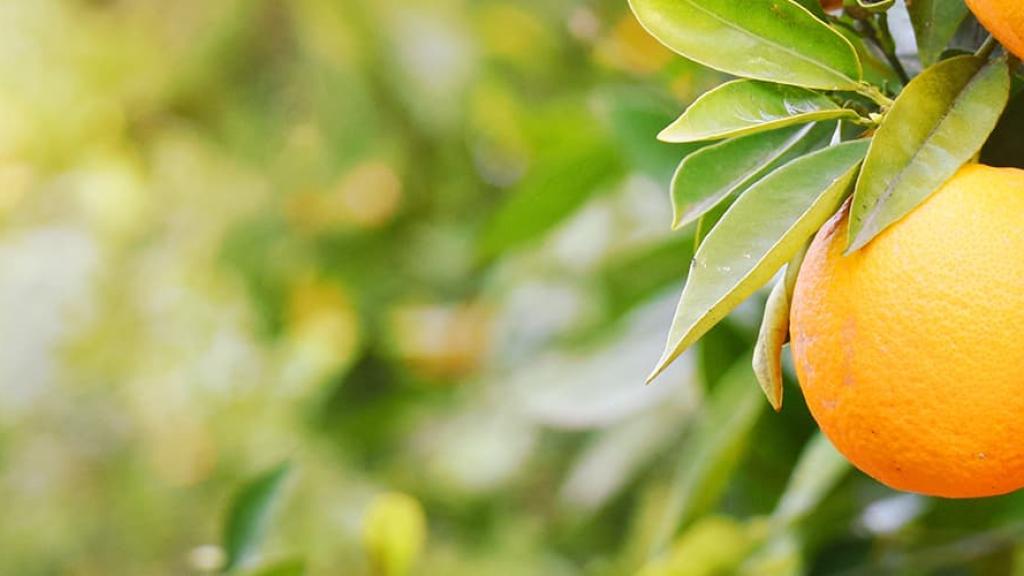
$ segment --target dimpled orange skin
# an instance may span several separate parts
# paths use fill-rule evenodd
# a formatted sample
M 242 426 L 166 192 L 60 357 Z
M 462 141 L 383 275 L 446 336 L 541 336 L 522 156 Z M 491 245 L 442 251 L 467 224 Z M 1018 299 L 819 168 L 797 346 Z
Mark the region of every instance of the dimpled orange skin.
M 1007 49 L 1019 57 L 1024 58 L 1024 3 L 1019 0 L 967 0 L 967 5 L 986 29 L 990 31 Z
M 843 257 L 848 232 L 845 209 L 824 226 L 811 245 L 797 280 L 791 312 L 791 345 L 798 378 L 812 415 L 837 449 L 861 470 L 894 489 L 950 498 L 982 497 L 1008 493 L 1024 486 L 1024 171 L 972 165 L 965 167 L 937 193 L 858 252 Z

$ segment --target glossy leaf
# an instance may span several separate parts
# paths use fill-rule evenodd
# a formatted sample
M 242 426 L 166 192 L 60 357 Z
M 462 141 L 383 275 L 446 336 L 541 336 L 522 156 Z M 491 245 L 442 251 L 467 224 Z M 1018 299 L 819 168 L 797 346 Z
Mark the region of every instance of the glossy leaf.
M 915 0 L 908 3 L 907 7 L 917 41 L 920 60 L 923 66 L 930 66 L 938 61 L 943 52 L 954 38 L 958 28 L 968 13 L 968 9 L 963 0 Z
M 778 412 L 782 409 L 783 395 L 783 385 L 781 357 L 783 348 L 789 338 L 790 311 L 793 293 L 800 268 L 806 253 L 806 244 L 787 265 L 785 274 L 779 279 L 773 288 L 766 303 L 764 316 L 754 350 L 753 359 L 753 368 L 758 381 L 774 410 Z
M 854 251 L 862 247 L 887 227 L 900 219 L 936 190 L 979 151 L 994 128 L 1008 100 L 1010 81 L 1006 59 L 999 59 L 986 63 L 975 56 L 962 56 L 941 62 L 915 78 L 902 92 L 874 137 L 857 184 L 851 211 L 848 251 Z
M 255 552 L 263 538 L 274 504 L 289 470 L 288 464 L 284 463 L 254 478 L 240 488 L 233 499 L 224 528 L 223 543 L 227 558 L 223 572 L 229 572 L 239 567 Z
M 722 496 L 730 478 L 746 451 L 752 431 L 763 406 L 749 368 L 750 355 L 746 354 L 731 366 L 709 397 L 696 428 L 680 449 L 681 459 L 675 474 L 672 491 L 665 505 L 662 520 L 652 540 L 652 553 L 656 554 L 664 550 L 679 529 L 714 506 Z
M 857 113 L 841 107 L 825 96 L 813 91 L 802 88 L 749 80 L 735 80 L 724 84 L 706 93 L 695 101 L 680 117 L 661 132 L 657 137 L 663 141 L 680 143 L 729 138 L 822 120 L 855 117 Z
M 792 524 L 800 520 L 815 508 L 839 482 L 850 469 L 850 464 L 832 445 L 830 441 L 822 434 L 818 432 L 807 444 L 791 476 L 788 484 L 773 515 L 776 520 L 786 524 Z
M 704 214 L 698 219 L 695 227 L 694 236 L 693 253 L 697 251 L 704 238 L 714 227 L 731 205 L 731 202 L 735 201 L 735 195 L 733 195 Z
M 835 130 L 836 123 L 824 123 L 813 126 L 795 127 L 728 140 L 702 149 L 690 155 L 680 163 L 672 180 L 671 191 L 673 206 L 673 228 L 680 228 L 703 216 L 727 198 L 743 191 L 767 173 L 793 159 L 826 146 Z
M 734 203 L 703 242 L 695 257 L 673 321 L 665 352 L 649 379 L 653 379 L 669 364 L 733 309 L 765 283 L 793 256 L 834 212 L 848 193 L 868 145 L 867 141 L 854 141 L 837 145 L 800 158 L 773 172 L 748 190 Z
M 631 7 L 644 28 L 667 47 L 694 61 L 736 76 L 805 87 L 832 90 L 850 90 L 855 88 L 861 77 L 860 63 L 854 50 L 847 40 L 796 2 L 784 0 L 630 0 Z

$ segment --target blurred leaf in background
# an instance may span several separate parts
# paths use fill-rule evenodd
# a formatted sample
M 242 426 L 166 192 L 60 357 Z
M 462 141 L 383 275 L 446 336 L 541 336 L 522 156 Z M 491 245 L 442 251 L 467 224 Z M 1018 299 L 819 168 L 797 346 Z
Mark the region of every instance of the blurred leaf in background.
M 226 557 L 224 572 L 230 572 L 246 564 L 260 545 L 271 519 L 273 507 L 289 471 L 288 464 L 281 464 L 249 481 L 239 489 L 232 502 L 225 523 L 223 540 Z

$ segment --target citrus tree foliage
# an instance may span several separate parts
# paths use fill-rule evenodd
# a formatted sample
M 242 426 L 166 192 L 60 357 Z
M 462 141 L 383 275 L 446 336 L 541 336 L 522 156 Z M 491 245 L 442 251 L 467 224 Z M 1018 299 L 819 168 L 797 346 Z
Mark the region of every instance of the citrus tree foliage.
M 682 160 L 672 189 L 677 225 L 702 218 L 714 208 L 732 201 L 698 248 L 670 333 L 667 348 L 651 376 L 651 380 L 803 250 L 816 231 L 850 195 L 848 252 L 857 251 L 923 201 L 980 152 L 996 127 L 1010 97 L 1012 58 L 997 52 L 991 36 L 972 53 L 936 58 L 934 52 L 947 47 L 966 13 L 953 2 L 915 3 L 908 13 L 919 48 L 917 54 L 899 54 L 888 16 L 896 2 L 854 3 L 838 13 L 825 13 L 820 6 L 787 0 L 742 3 L 708 0 L 630 0 L 637 18 L 655 38 L 681 55 L 743 79 L 728 82 L 700 96 L 658 136 L 669 143 L 727 139 L 713 166 L 701 171 L 698 158 L 712 148 Z M 776 410 L 782 405 L 781 352 L 785 341 L 789 302 L 799 262 L 794 262 L 771 297 L 754 358 L 756 375 Z M 838 119 L 830 146 L 819 152 L 797 154 L 768 174 L 769 162 L 790 152 L 785 134 L 764 143 L 747 140 L 759 134 L 777 134 L 782 128 Z M 864 74 L 866 58 L 885 58 L 895 79 L 875 83 Z M 875 50 L 873 54 L 857 47 L 866 42 Z M 910 78 L 906 69 L 924 68 Z

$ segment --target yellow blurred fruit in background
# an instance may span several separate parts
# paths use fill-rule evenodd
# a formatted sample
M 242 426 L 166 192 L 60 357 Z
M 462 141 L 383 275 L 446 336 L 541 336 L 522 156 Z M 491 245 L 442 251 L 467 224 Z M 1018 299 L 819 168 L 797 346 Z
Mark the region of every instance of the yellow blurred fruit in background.
M 643 75 L 652 74 L 659 71 L 675 58 L 674 54 L 648 34 L 632 15 L 626 15 L 616 23 L 607 36 L 601 39 L 596 48 L 596 60 L 607 66 Z
M 479 366 L 487 350 L 489 322 L 487 311 L 478 305 L 468 304 L 440 305 L 418 304 L 401 304 L 392 311 L 390 321 L 392 344 L 398 356 L 414 371 L 427 378 L 456 379 L 470 374 Z
M 409 573 L 423 549 L 427 534 L 426 518 L 420 503 L 410 496 L 400 493 L 385 493 L 378 496 L 371 502 L 363 523 L 363 543 L 374 576 L 404 576 Z
M 358 313 L 352 301 L 342 286 L 326 280 L 306 278 L 300 281 L 293 287 L 289 298 L 287 318 L 287 334 L 284 348 L 287 353 L 284 382 L 302 391 L 308 386 L 314 386 L 348 366 L 354 359 L 359 348 L 361 337 Z
M 299 193 L 290 200 L 287 208 L 290 219 L 299 228 L 308 232 L 317 232 L 348 228 L 361 229 L 373 229 L 385 225 L 399 209 L 403 198 L 401 181 L 395 169 L 387 162 L 380 160 L 370 160 L 356 165 L 342 175 L 340 179 L 326 191 L 316 191 Z

